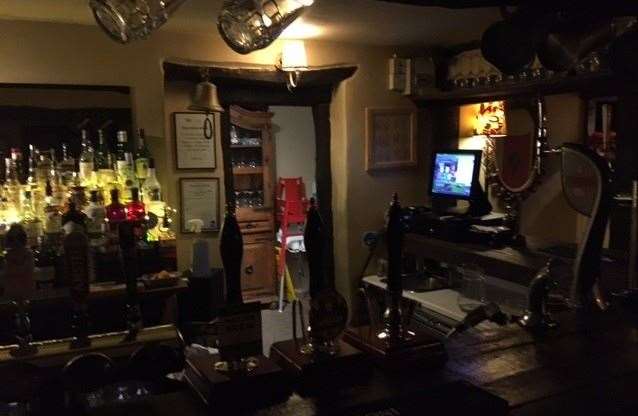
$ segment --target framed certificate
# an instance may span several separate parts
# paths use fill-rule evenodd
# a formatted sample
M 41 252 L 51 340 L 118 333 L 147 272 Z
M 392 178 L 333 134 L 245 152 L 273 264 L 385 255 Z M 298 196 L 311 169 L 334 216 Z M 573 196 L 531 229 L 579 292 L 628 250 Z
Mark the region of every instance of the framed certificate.
M 180 186 L 181 214 L 181 233 L 191 233 L 188 221 L 194 219 L 199 219 L 203 221 L 203 225 L 202 232 L 218 232 L 220 227 L 219 208 L 220 187 L 218 178 L 180 178 L 179 182 Z
M 177 169 L 187 170 L 188 169 L 216 169 L 215 124 L 215 117 L 213 114 L 186 112 L 177 112 L 173 114 L 175 142 L 176 164 Z
M 366 152 L 365 167 L 368 172 L 377 170 L 390 169 L 413 168 L 418 166 L 416 129 L 417 125 L 417 112 L 411 109 L 388 109 L 366 108 L 366 135 L 365 148 Z

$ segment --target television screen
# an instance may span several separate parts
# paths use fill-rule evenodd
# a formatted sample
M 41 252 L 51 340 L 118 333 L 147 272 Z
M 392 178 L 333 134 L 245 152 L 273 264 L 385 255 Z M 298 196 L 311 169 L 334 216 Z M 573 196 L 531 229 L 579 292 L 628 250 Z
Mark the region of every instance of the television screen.
M 434 160 L 432 186 L 431 191 L 433 195 L 440 195 L 465 199 L 470 198 L 472 194 L 472 189 L 473 177 L 475 173 L 475 165 L 478 161 L 477 154 L 473 153 L 451 152 L 436 153 Z

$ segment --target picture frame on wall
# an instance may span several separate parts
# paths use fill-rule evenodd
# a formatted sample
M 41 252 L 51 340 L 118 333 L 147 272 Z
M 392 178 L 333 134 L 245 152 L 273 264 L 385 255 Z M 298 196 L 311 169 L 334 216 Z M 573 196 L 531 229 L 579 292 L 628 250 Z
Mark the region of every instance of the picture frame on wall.
M 219 178 L 180 178 L 179 183 L 180 193 L 181 233 L 193 233 L 189 228 L 188 221 L 194 219 L 201 219 L 204 224 L 201 232 L 205 233 L 218 232 L 220 228 L 220 191 Z
M 194 112 L 174 112 L 173 116 L 176 168 L 180 170 L 207 169 L 216 169 L 215 118 L 214 114 L 210 114 Z
M 414 168 L 418 166 L 417 143 L 417 110 L 390 108 L 366 108 L 365 148 L 366 158 L 365 168 L 367 172 L 382 170 Z

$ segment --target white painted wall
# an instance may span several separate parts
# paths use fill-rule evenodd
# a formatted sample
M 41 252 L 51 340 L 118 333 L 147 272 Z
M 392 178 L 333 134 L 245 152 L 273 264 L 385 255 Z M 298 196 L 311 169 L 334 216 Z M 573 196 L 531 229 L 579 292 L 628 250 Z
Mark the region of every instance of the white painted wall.
M 315 178 L 316 156 L 314 122 L 311 107 L 271 106 L 268 110 L 275 114 L 272 120 L 275 148 L 276 170 L 276 178 L 285 177 L 302 177 L 306 188 L 307 197 L 311 197 L 316 189 Z

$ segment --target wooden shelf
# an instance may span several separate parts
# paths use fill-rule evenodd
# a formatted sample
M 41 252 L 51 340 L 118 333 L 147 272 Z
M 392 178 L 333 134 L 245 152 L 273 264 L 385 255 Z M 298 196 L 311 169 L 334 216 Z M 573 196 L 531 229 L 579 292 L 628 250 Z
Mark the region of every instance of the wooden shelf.
M 538 94 L 543 95 L 576 92 L 587 94 L 613 93 L 621 88 L 626 89 L 625 85 L 614 78 L 610 72 L 606 71 L 601 72 L 575 75 L 557 76 L 551 78 L 521 82 L 505 82 L 494 86 L 473 88 L 457 89 L 450 91 L 443 91 L 424 96 L 413 96 L 409 97 L 418 105 L 423 106 L 436 104 L 443 105 L 453 105 L 480 102 L 487 100 L 505 99 L 511 97 Z
M 233 168 L 233 174 L 236 175 L 256 175 L 263 174 L 263 167 L 235 167 L 237 168 Z

